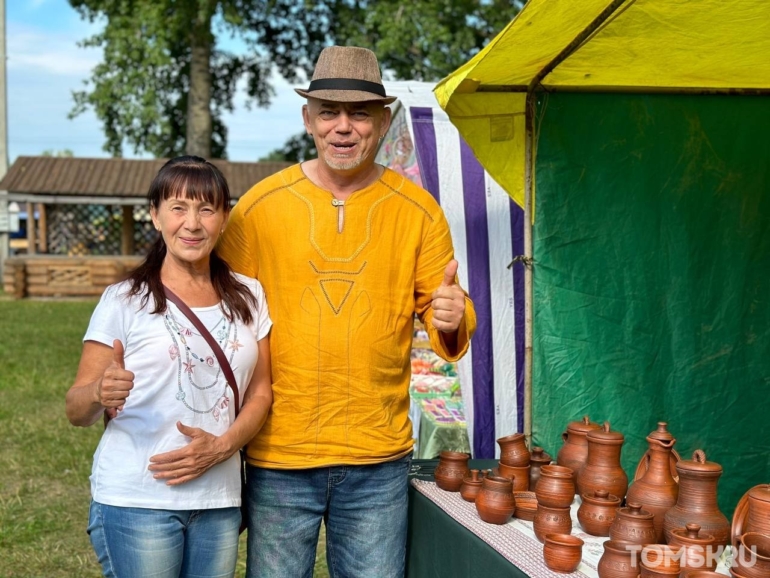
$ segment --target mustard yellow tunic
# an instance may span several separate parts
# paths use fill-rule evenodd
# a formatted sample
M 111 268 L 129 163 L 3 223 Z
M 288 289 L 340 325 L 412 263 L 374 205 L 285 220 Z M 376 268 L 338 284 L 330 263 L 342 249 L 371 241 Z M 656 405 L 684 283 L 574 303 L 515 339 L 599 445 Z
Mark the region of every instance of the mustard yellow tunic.
M 264 287 L 272 319 L 271 350 L 274 402 L 266 424 L 247 449 L 250 464 L 268 468 L 293 469 L 342 464 L 371 464 L 395 459 L 410 453 L 413 443 L 409 411 L 410 354 L 415 311 L 426 325 L 434 351 L 453 362 L 465 353 L 475 326 L 475 311 L 467 296 L 465 318 L 459 330 L 456 355 L 451 355 L 432 323 L 431 294 L 442 282 L 444 269 L 454 254 L 448 225 L 442 211 L 430 194 L 389 169 L 375 184 L 353 193 L 340 207 L 331 193 L 312 184 L 297 164 L 260 182 L 244 195 L 235 206 L 218 249 L 235 271 L 258 279 Z

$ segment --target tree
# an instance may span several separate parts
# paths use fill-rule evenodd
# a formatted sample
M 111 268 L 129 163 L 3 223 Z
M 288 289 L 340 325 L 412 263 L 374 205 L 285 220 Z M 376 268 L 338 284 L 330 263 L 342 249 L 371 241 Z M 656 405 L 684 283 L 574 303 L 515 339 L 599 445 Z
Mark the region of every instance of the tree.
M 104 30 L 83 41 L 81 46 L 103 48 L 105 58 L 95 68 L 85 90 L 74 92 L 75 106 L 69 115 L 76 116 L 91 106 L 103 124 L 106 138 L 104 150 L 120 157 L 124 141 L 137 153 L 146 151 L 162 158 L 183 153 L 222 158 L 226 155 L 227 130 L 221 119 L 222 112 L 232 110 L 237 80 L 245 78 L 249 98 L 259 105 L 267 105 L 274 93 L 269 82 L 273 65 L 289 82 L 298 82 L 301 73 L 310 71 L 322 47 L 328 43 L 336 0 L 325 2 L 298 2 L 294 0 L 69 0 L 82 16 L 91 21 L 102 20 L 106 22 Z M 242 39 L 247 47 L 247 54 L 233 54 L 216 45 L 214 31 Z

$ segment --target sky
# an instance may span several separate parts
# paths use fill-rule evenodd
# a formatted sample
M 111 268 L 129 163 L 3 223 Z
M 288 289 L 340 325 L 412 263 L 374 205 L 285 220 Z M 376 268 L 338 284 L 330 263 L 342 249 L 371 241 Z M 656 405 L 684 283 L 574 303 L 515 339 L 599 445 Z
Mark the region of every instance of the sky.
M 8 103 L 8 146 L 10 163 L 19 155 L 38 155 L 47 150 L 58 151 L 70 148 L 77 157 L 110 157 L 102 148 L 105 141 L 100 122 L 90 110 L 71 120 L 67 117 L 74 104 L 71 92 L 81 89 L 91 70 L 101 59 L 100 50 L 79 48 L 76 43 L 99 31 L 101 25 L 85 22 L 66 0 L 6 0 L 7 93 Z M 276 94 L 269 109 L 253 107 L 247 111 L 245 92 L 241 86 L 236 99 L 236 107 L 233 113 L 227 113 L 223 118 L 229 131 L 227 154 L 231 161 L 254 161 L 283 144 L 289 136 L 302 131 L 301 108 L 303 101 L 283 79 L 276 75 L 274 82 Z M 135 154 L 132 147 L 125 147 L 123 153 L 125 158 L 140 158 L 149 156 Z

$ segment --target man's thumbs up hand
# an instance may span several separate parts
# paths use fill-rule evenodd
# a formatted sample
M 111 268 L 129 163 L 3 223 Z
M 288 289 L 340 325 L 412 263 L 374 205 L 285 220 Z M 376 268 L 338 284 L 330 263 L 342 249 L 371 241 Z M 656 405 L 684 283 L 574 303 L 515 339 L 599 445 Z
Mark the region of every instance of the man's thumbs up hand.
M 118 410 L 122 410 L 126 400 L 134 384 L 134 373 L 125 369 L 124 357 L 125 353 L 124 347 L 121 341 L 117 339 L 113 341 L 113 356 L 112 360 L 105 370 L 101 378 L 97 383 L 97 395 L 99 403 L 108 410 L 112 408 Z
M 433 314 L 432 325 L 441 332 L 450 333 L 457 331 L 463 318 L 465 310 L 465 296 L 464 292 L 456 280 L 458 262 L 453 259 L 447 265 L 444 272 L 444 277 L 441 284 L 432 294 L 432 304 Z

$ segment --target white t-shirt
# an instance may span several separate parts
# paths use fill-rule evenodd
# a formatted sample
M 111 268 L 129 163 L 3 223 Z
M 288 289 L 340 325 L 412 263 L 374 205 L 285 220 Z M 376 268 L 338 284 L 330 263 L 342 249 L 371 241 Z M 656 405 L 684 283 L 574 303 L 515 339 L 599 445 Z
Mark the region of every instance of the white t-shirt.
M 228 460 L 213 467 L 197 479 L 177 486 L 168 486 L 164 480 L 156 480 L 148 469 L 150 456 L 185 447 L 191 441 L 176 428 L 177 421 L 216 435 L 222 435 L 235 419 L 232 393 L 211 349 L 187 318 L 169 301 L 165 314 L 149 314 L 155 305 L 151 296 L 145 309 L 140 307 L 140 297 L 127 298 L 129 283 L 123 282 L 107 288 L 95 310 L 84 338 L 112 346 L 114 339 L 121 339 L 125 349 L 125 368 L 135 374 L 134 385 L 121 412 L 109 422 L 95 453 L 90 481 L 93 500 L 107 505 L 178 510 L 205 509 L 239 506 L 241 502 L 240 459 L 237 453 Z M 231 365 L 238 386 L 241 403 L 257 362 L 258 353 L 257 342 L 267 335 L 272 325 L 262 287 L 256 280 L 236 275 L 256 296 L 258 305 L 252 324 L 248 326 L 239 321 L 229 322 L 218 306 L 191 308 L 221 346 Z

